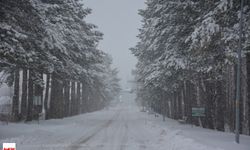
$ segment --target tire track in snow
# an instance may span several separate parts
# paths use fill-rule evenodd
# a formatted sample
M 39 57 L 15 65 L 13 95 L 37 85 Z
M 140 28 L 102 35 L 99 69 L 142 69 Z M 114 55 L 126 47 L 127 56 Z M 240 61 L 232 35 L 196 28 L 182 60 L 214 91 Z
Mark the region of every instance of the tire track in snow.
M 125 150 L 127 146 L 128 138 L 128 122 L 127 115 L 126 113 L 126 118 L 124 119 L 123 117 L 124 125 L 124 131 L 121 143 L 120 148 L 119 150 Z
M 80 139 L 73 143 L 68 147 L 68 150 L 77 150 L 83 147 L 83 143 L 84 144 L 94 137 L 101 131 L 106 128 L 108 128 L 119 115 L 120 114 L 120 110 L 119 112 L 115 114 L 113 118 L 109 120 L 104 124 L 99 127 L 97 127 L 97 128 L 92 131 L 94 132 L 90 132 L 90 135 L 81 137 Z

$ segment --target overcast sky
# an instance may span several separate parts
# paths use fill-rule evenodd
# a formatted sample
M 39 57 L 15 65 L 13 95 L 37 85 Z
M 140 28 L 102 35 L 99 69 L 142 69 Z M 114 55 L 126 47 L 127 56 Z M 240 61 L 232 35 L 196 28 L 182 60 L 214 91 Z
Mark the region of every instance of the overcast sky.
M 127 80 L 131 79 L 131 70 L 134 68 L 137 61 L 135 57 L 130 53 L 129 48 L 134 46 L 138 40 L 135 36 L 138 34 L 138 30 L 141 26 L 141 18 L 138 14 L 138 9 L 144 8 L 144 0 L 83 0 L 83 3 L 88 7 L 92 9 L 92 14 L 87 17 L 87 22 L 93 23 L 97 25 L 100 31 L 104 33 L 104 39 L 100 42 L 99 48 L 112 55 L 113 59 L 114 67 L 117 67 L 121 73 L 119 75 L 122 80 L 122 85 L 125 89 Z

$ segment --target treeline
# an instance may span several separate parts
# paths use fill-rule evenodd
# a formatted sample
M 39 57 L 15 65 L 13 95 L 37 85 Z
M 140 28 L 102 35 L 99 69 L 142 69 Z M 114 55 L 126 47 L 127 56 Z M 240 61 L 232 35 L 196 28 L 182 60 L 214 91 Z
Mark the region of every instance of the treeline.
M 132 53 L 138 58 L 138 62 L 136 71 L 137 89 L 137 100 L 157 112 L 174 119 L 180 119 L 187 118 L 187 122 L 196 124 L 205 128 L 234 132 L 235 128 L 236 62 L 237 57 L 236 53 L 239 47 L 239 34 L 240 4 L 240 0 L 187 0 L 183 1 L 169 0 L 146 0 L 147 7 L 143 10 L 139 10 L 139 14 L 143 17 L 143 25 L 138 36 L 140 40 L 134 48 L 131 48 Z M 243 60 L 241 81 L 240 120 L 240 132 L 246 134 L 250 134 L 250 37 L 250 1 L 245 1 L 244 6 L 243 33 Z M 206 116 L 198 119 L 191 116 L 192 112 L 192 107 L 204 107 Z
M 92 12 L 90 9 L 84 7 L 80 0 L 0 0 L 0 72 L 4 73 L 5 80 L 8 85 L 14 87 L 14 91 L 12 105 L 12 112 L 11 116 L 13 121 L 17 121 L 21 120 L 30 121 L 39 117 L 38 114 L 44 114 L 46 119 L 55 118 L 59 118 L 76 115 L 81 113 L 93 111 L 100 109 L 106 106 L 110 100 L 114 99 L 118 94 L 120 89 L 117 69 L 111 68 L 112 58 L 107 54 L 97 48 L 98 43 L 102 38 L 102 33 L 96 30 L 96 26 L 85 21 L 85 17 Z

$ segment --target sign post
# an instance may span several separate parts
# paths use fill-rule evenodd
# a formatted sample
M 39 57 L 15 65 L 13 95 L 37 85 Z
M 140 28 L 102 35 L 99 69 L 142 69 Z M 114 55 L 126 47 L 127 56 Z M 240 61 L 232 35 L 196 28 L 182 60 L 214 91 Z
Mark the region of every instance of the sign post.
M 192 107 L 192 117 L 205 117 L 205 108 L 201 107 Z
M 196 117 L 200 117 L 198 118 L 202 117 L 205 117 L 205 108 L 203 107 L 192 107 L 192 117 L 190 118 Z M 191 119 L 191 123 L 192 121 L 194 119 Z M 193 128 L 193 124 L 192 122 L 192 126 Z

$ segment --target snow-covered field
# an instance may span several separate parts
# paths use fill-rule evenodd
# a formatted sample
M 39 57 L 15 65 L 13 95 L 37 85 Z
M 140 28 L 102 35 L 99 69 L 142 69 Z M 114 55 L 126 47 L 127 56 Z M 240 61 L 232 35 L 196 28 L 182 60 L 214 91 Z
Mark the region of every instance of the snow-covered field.
M 7 142 L 17 142 L 17 150 L 54 150 L 58 149 L 63 150 L 250 150 L 250 136 L 241 136 L 241 144 L 234 143 L 234 135 L 230 133 L 225 133 L 194 127 L 193 128 L 189 125 L 182 125 L 173 120 L 169 119 L 162 123 L 162 117 L 155 118 L 154 115 L 150 115 L 144 112 L 140 112 L 134 101 L 134 96 L 131 94 L 124 94 L 119 102 L 115 105 L 101 111 L 86 114 L 64 119 L 44 121 L 40 121 L 40 124 L 34 122 L 27 124 L 22 123 L 5 125 L 0 123 L 0 143 Z

